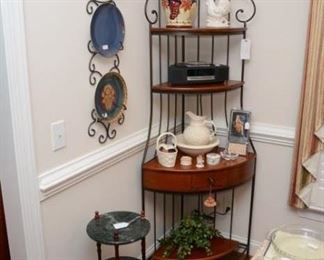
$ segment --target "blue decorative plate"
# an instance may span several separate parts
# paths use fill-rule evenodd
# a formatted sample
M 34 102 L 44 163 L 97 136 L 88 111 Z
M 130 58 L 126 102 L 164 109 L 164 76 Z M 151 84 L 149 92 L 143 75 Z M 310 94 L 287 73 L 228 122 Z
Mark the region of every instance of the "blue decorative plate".
M 127 88 L 124 80 L 120 74 L 115 72 L 109 72 L 102 77 L 97 86 L 95 94 L 95 107 L 98 115 L 103 119 L 107 120 L 107 122 L 112 122 L 119 119 L 126 108 L 127 96 Z
M 123 47 L 123 43 L 125 34 L 125 26 L 123 18 L 121 13 L 119 9 L 115 5 L 110 3 L 106 3 L 99 6 L 96 10 L 92 18 L 91 23 L 91 38 L 93 46 L 97 51 L 100 54 L 106 57 L 111 57 L 118 53 Z

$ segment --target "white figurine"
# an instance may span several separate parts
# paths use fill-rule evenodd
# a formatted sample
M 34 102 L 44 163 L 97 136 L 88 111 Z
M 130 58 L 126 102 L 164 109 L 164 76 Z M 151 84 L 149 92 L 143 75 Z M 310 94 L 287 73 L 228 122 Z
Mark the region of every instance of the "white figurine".
M 204 168 L 204 159 L 202 155 L 198 155 L 196 158 L 196 168 Z
M 228 0 L 216 0 L 216 2 L 213 1 L 215 0 L 206 0 L 207 10 L 208 15 L 206 21 L 206 26 L 209 27 L 227 27 L 229 26 L 228 15 L 230 12 L 230 1 Z

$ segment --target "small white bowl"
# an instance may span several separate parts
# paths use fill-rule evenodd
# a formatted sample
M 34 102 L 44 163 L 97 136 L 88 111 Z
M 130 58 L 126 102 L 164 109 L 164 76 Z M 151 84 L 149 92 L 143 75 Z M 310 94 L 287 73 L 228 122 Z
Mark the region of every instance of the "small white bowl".
M 217 165 L 220 161 L 221 156 L 219 154 L 215 153 L 208 153 L 206 156 L 208 166 L 209 165 Z
M 196 146 L 187 144 L 184 139 L 183 136 L 183 134 L 180 134 L 176 136 L 177 140 L 177 147 L 183 152 L 189 155 L 193 156 L 202 155 L 207 153 L 211 151 L 216 147 L 219 145 L 219 140 L 217 137 L 213 137 L 210 143 L 206 145 L 202 145 Z

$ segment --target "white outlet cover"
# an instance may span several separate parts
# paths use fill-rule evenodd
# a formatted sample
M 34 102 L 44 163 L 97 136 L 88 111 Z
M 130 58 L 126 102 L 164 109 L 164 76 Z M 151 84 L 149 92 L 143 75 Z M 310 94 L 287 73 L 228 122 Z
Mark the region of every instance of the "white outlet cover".
M 65 147 L 66 146 L 65 139 L 65 125 L 63 120 L 62 120 L 55 122 L 51 123 L 51 134 L 52 146 L 52 150 L 55 151 L 59 150 Z

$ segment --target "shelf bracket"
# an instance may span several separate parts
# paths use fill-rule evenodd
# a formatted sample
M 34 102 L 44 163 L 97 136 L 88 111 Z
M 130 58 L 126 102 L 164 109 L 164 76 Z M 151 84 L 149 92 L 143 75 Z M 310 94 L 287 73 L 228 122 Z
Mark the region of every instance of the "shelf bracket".
M 252 4 L 253 8 L 253 10 L 252 14 L 249 18 L 243 19 L 242 20 L 239 16 L 245 12 L 242 8 L 236 11 L 235 16 L 236 20 L 239 22 L 244 24 L 244 27 L 246 27 L 246 24 L 251 21 L 254 17 L 256 13 L 256 6 L 254 0 L 250 0 Z

